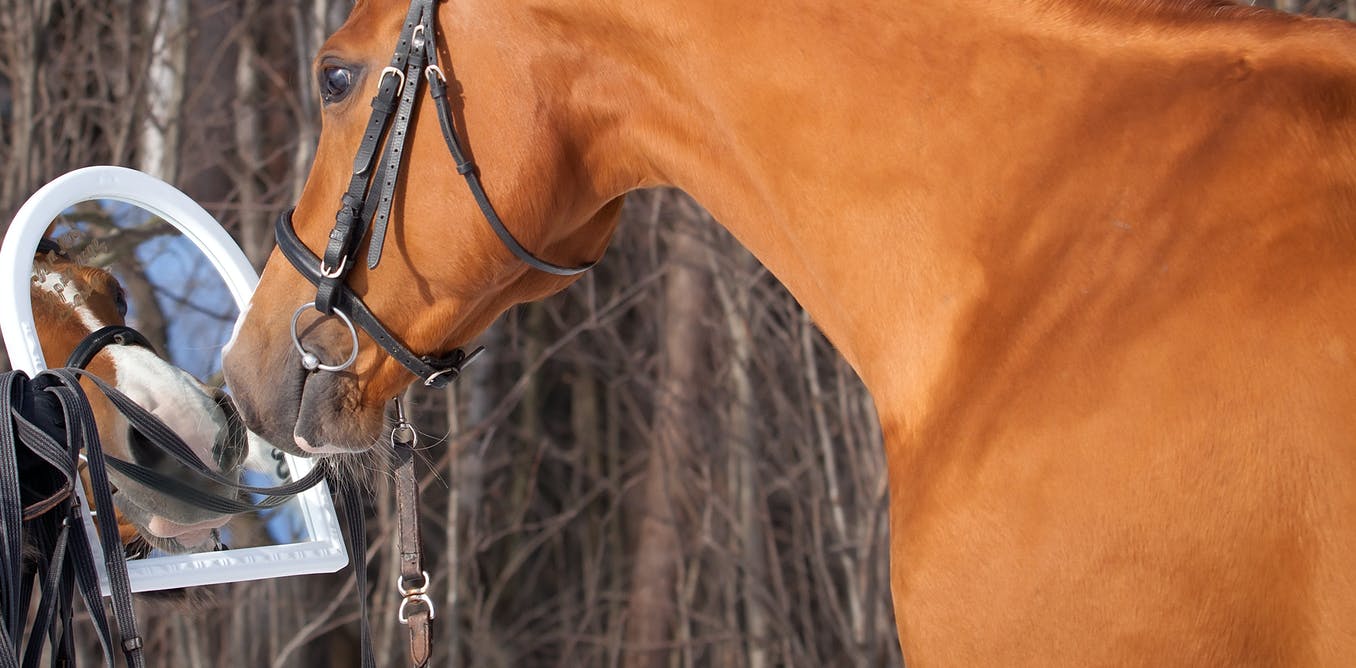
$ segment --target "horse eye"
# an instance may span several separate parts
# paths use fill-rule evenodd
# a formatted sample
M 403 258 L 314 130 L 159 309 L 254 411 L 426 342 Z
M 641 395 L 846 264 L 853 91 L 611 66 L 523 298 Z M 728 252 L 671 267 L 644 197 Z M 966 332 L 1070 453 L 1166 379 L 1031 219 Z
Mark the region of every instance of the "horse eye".
M 321 96 L 324 103 L 329 104 L 342 100 L 350 91 L 353 79 L 353 72 L 348 68 L 330 65 L 322 68 L 318 78 Z
M 121 286 L 118 286 L 114 296 L 115 306 L 120 316 L 124 318 L 126 317 L 128 309 L 125 292 Z

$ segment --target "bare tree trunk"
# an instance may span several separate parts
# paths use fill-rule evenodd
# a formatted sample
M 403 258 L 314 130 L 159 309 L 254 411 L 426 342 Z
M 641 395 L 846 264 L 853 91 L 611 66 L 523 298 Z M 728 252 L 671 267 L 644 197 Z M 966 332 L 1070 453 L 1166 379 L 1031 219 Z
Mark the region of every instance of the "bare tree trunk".
M 679 596 L 678 574 L 684 554 L 682 541 L 685 514 L 690 502 L 685 487 L 683 463 L 691 454 L 700 417 L 695 409 L 701 357 L 703 298 L 702 273 L 695 268 L 703 264 L 704 250 L 700 241 L 683 231 L 673 234 L 669 248 L 668 271 L 662 307 L 664 320 L 660 335 L 661 375 L 657 390 L 652 443 L 642 489 L 640 527 L 628 606 L 627 646 L 624 664 L 630 668 L 661 666 L 667 664 Z M 655 197 L 667 199 L 672 195 L 663 192 Z
M 140 170 L 172 183 L 177 176 L 180 132 L 180 114 L 184 96 L 184 77 L 188 59 L 187 36 L 189 24 L 188 0 L 161 0 L 146 6 L 147 18 L 153 33 L 153 49 L 146 90 L 146 119 L 139 138 L 138 166 Z
M 9 79 L 12 104 L 9 134 L 11 146 L 5 165 L 2 202 L 5 225 L 23 197 L 35 189 L 35 174 L 39 157 L 34 149 L 37 109 L 39 97 L 39 71 L 43 60 L 39 40 L 51 20 L 53 4 L 52 0 L 6 0 L 3 9 L 3 22 L 0 26 L 7 36 L 0 44 L 6 44 L 7 75 Z
M 752 378 L 753 342 L 749 322 L 754 313 L 751 307 L 750 278 L 757 270 L 756 261 L 747 252 L 731 243 L 728 253 L 733 272 L 713 264 L 712 275 L 718 277 L 716 287 L 730 341 L 729 360 L 729 379 L 732 395 L 727 427 L 727 450 L 733 471 L 730 475 L 739 548 L 737 556 L 741 563 L 738 599 L 741 603 L 747 668 L 766 668 L 770 665 L 767 653 L 768 624 L 763 597 L 755 593 L 766 588 L 765 554 L 763 547 L 763 504 L 758 484 L 754 408 L 756 402 Z
M 442 665 L 448 668 L 461 668 L 461 621 L 460 616 L 461 556 L 462 502 L 463 452 L 474 449 L 458 442 L 456 436 L 461 430 L 459 384 L 451 384 L 444 389 L 448 429 L 454 450 L 447 453 L 447 467 L 448 493 L 445 523 L 447 591 L 440 611 L 443 631 L 439 644 L 447 649 L 448 655 Z
M 246 254 L 257 267 L 261 267 L 273 245 L 273 240 L 262 197 L 260 176 L 263 163 L 260 126 L 258 114 L 259 76 L 258 49 L 253 25 L 259 8 L 258 0 L 243 0 L 241 10 L 243 26 L 237 45 L 235 76 L 236 91 L 233 101 L 234 135 L 239 163 L 235 170 L 237 204 L 239 212 L 239 228 L 238 237 Z
M 823 464 L 823 475 L 827 489 L 833 540 L 833 544 L 846 547 L 855 543 L 849 529 L 834 441 L 829 432 L 825 410 L 826 398 L 823 391 L 817 366 L 818 362 L 814 344 L 814 327 L 807 312 L 802 311 L 801 332 L 802 351 L 804 356 L 805 376 L 809 391 L 811 407 Z M 857 649 L 863 645 L 866 629 L 865 612 L 858 580 L 854 576 L 857 570 L 853 550 L 840 549 L 839 560 L 845 579 L 851 637 Z M 854 652 L 853 659 L 860 663 L 863 659 L 860 653 Z
M 296 129 L 297 141 L 291 172 L 293 176 L 292 191 L 293 202 L 299 198 L 310 170 L 318 140 L 320 119 L 317 99 L 314 93 L 312 63 L 322 43 L 330 31 L 334 6 L 331 0 L 312 0 L 298 4 L 294 18 L 298 81 L 302 83 L 303 94 L 299 95 L 297 100 L 302 112 Z

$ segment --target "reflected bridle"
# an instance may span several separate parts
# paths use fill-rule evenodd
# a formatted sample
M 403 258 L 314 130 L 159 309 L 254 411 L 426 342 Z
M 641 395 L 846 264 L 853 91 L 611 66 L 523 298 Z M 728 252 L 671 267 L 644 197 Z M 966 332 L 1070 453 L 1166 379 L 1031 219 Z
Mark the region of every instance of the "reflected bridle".
M 458 137 L 450 104 L 446 76 L 437 61 L 436 0 L 413 0 L 390 64 L 381 71 L 378 90 L 371 103 L 373 109 L 354 160 L 349 186 L 343 196 L 322 257 L 317 257 L 300 241 L 292 222 L 292 209 L 281 214 L 274 225 L 278 246 L 288 261 L 318 289 L 314 301 L 300 306 L 291 319 L 291 335 L 306 371 L 342 371 L 357 361 L 358 341 L 355 326 L 365 331 L 379 346 L 430 387 L 445 387 L 484 348 L 477 348 L 469 354 L 459 349 L 438 357 L 415 353 L 389 331 L 347 284 L 347 278 L 365 244 L 367 268 L 375 270 L 381 258 L 389 217 L 421 80 L 426 78 L 445 143 L 481 212 L 495 234 L 516 257 L 534 269 L 558 276 L 575 276 L 593 267 L 595 262 L 573 267 L 560 266 L 540 259 L 522 246 L 506 227 L 484 191 L 476 164 L 466 156 Z M 312 307 L 322 314 L 339 318 L 349 330 L 352 350 L 341 364 L 326 364 L 303 346 L 296 328 L 301 314 Z M 379 149 L 382 153 L 380 161 L 373 165 Z

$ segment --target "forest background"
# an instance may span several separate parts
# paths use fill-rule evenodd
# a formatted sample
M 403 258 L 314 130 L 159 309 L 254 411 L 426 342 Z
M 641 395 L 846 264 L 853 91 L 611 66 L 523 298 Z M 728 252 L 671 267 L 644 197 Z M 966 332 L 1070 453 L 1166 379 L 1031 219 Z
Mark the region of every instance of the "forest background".
M 509 311 L 480 341 L 490 352 L 446 391 L 411 391 L 414 421 L 423 433 L 422 524 L 436 605 L 434 666 L 871 666 L 900 664 L 889 594 L 885 473 L 880 432 L 865 388 L 781 286 L 699 207 L 677 190 L 633 193 L 607 260 L 560 296 Z M 173 183 L 209 209 L 260 268 L 273 247 L 272 218 L 296 200 L 310 165 L 320 125 L 311 61 L 321 42 L 348 15 L 349 0 L 0 0 L 0 220 L 7 221 L 36 188 L 71 169 L 100 163 L 135 167 Z M 180 596 L 143 596 L 137 601 L 151 666 L 356 666 L 357 601 L 348 569 L 335 574 L 206 587 Z M 126 283 L 138 326 L 158 343 L 203 349 L 203 375 L 212 375 L 219 341 L 204 346 L 193 330 L 175 332 L 173 324 L 194 316 L 228 326 L 235 314 L 174 298 L 175 290 L 145 277 L 156 256 L 136 249 L 172 231 L 163 226 L 103 227 L 109 263 Z M 395 615 L 394 511 L 389 480 L 373 457 L 369 517 L 370 608 L 380 665 L 400 665 L 405 634 Z M 1281 10 L 1356 19 L 1356 0 L 1273 0 Z M 98 665 L 96 646 L 87 645 L 88 665 Z

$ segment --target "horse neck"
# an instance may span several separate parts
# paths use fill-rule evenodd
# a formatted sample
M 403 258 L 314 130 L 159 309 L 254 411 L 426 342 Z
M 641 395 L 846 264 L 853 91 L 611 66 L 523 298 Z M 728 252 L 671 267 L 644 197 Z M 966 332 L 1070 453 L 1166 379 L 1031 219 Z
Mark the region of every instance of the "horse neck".
M 557 29 L 589 54 L 596 67 L 574 84 L 575 95 L 628 125 L 595 151 L 600 165 L 617 164 L 619 186 L 675 184 L 695 197 L 787 286 L 867 383 L 887 424 L 928 410 L 934 390 L 965 352 L 961 343 L 995 307 L 993 299 L 1024 300 L 1004 288 L 1068 269 L 1055 249 L 1097 245 L 1088 229 L 1119 231 L 1118 222 L 1183 243 L 1206 243 L 1214 226 L 1265 223 L 1247 208 L 1276 194 L 1255 179 L 1286 185 L 1351 182 L 1356 58 L 1348 28 L 1303 26 L 1285 17 L 1244 9 L 1210 10 L 1207 3 L 1176 3 L 1176 10 L 1149 1 L 1088 3 L 859 0 L 853 3 L 731 3 L 714 0 L 658 1 L 603 8 Z M 567 24 L 571 9 L 536 16 Z M 1147 257 L 1121 258 L 1148 273 Z M 1145 223 L 1166 218 L 1173 224 L 1145 230 Z M 1218 196 L 1213 208 L 1200 206 L 1205 193 Z

